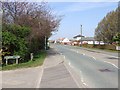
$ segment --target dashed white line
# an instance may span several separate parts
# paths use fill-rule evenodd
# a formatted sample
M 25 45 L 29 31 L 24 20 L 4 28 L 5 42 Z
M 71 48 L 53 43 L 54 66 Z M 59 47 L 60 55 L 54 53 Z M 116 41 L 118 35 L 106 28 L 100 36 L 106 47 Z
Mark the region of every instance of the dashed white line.
M 96 60 L 95 56 L 94 58 L 93 56 L 92 58 Z
M 64 55 L 64 60 L 66 58 Z
M 70 61 L 69 64 L 70 65 L 71 65 Z
M 86 86 L 89 86 L 85 83 L 82 83 Z
M 119 67 L 114 64 L 110 62 L 104 61 L 105 62 L 110 64 L 117 68 Z M 91 57 L 95 60 L 97 59 L 95 57 Z M 81 54 L 85 56 L 86 54 L 85 53 Z M 110 56 L 111 55 L 103 54 L 104 55 Z M 117 58 L 119 57 L 113 56 L 111 56 Z M 75 52 L 80 53 L 78 51 Z M 75 50 L 70 49 L 73 51 Z
M 83 55 L 85 55 L 84 52 Z
M 81 79 L 81 83 L 82 81 L 83 85 L 88 86 L 84 81 L 81 71 L 80 70 Z

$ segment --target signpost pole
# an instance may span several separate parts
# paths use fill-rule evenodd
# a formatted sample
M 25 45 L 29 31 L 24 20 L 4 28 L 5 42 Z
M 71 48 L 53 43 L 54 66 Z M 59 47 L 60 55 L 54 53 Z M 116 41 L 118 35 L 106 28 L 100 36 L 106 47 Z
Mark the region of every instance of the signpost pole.
M 6 59 L 6 66 L 8 63 L 8 59 Z
M 16 64 L 18 64 L 18 58 L 16 58 Z

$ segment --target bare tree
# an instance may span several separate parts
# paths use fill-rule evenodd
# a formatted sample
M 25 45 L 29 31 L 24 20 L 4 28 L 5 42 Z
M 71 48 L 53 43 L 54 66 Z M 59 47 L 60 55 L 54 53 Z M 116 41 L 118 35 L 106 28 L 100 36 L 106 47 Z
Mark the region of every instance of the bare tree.
M 40 44 L 40 45 L 44 43 L 44 41 L 45 35 L 48 39 L 50 37 L 51 33 L 52 32 L 56 31 L 60 24 L 61 18 L 60 16 L 57 16 L 52 13 L 52 11 L 48 5 L 47 7 L 47 3 L 43 2 L 39 3 L 21 2 L 16 1 L 14 2 L 3 2 L 2 6 L 3 8 L 3 22 L 7 24 L 16 24 L 22 26 L 30 27 L 31 29 L 31 33 L 28 39 L 27 39 L 29 42 L 32 47 L 32 45 L 34 41 L 32 40 L 34 40 L 38 43 L 36 44 Z

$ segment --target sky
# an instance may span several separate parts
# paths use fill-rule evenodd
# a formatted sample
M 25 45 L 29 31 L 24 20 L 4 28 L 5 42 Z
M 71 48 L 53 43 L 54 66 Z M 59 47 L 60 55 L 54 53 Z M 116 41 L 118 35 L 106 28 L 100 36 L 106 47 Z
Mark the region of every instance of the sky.
M 58 29 L 58 32 L 51 36 L 50 39 L 54 40 L 60 38 L 67 38 L 71 39 L 75 36 L 79 34 L 80 34 L 81 24 L 82 26 L 82 35 L 85 36 L 90 37 L 94 37 L 94 33 L 95 29 L 100 21 L 111 11 L 115 10 L 118 6 L 118 4 L 119 0 L 25 0 L 27 2 L 39 2 L 43 1 L 48 2 L 48 6 L 52 9 L 53 13 L 57 15 L 63 15 L 62 20 Z M 24 0 L 19 0 L 22 2 Z
M 67 38 L 71 39 L 75 36 L 81 33 L 80 32 L 81 27 L 80 27 L 82 24 L 82 31 L 84 36 L 90 37 L 94 37 L 94 33 L 95 29 L 100 21 L 106 16 L 108 12 L 115 10 L 118 6 L 118 2 L 48 2 L 48 4 L 52 9 L 53 12 L 58 15 L 63 15 L 62 20 L 58 29 L 58 32 L 57 33 L 53 33 L 55 34 L 49 38 L 53 40 L 60 38 Z

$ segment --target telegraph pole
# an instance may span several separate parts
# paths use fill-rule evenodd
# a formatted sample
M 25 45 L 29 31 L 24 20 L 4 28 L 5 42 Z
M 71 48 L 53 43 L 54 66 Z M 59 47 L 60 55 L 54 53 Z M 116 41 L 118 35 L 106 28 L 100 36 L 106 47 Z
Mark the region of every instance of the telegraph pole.
M 82 24 L 81 27 L 81 42 L 80 46 L 82 46 Z
M 47 47 L 46 40 L 46 35 L 45 38 L 45 51 L 46 49 L 46 45 Z

